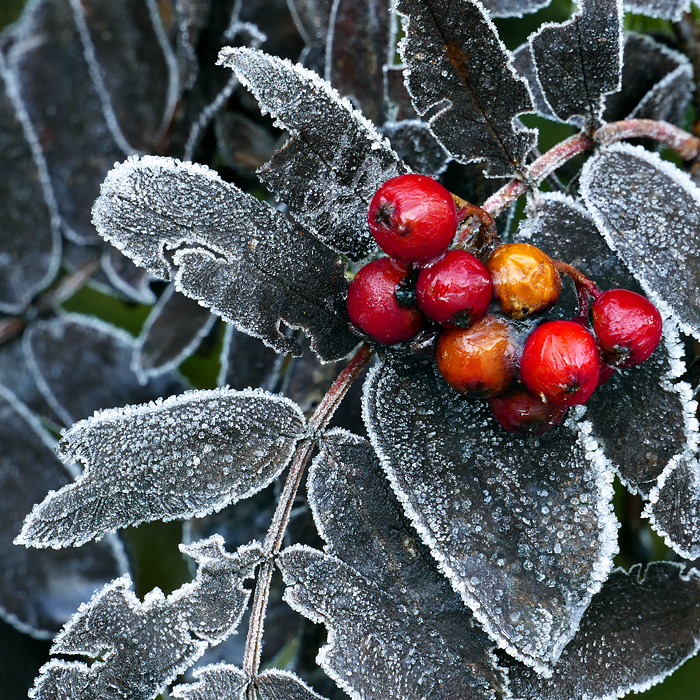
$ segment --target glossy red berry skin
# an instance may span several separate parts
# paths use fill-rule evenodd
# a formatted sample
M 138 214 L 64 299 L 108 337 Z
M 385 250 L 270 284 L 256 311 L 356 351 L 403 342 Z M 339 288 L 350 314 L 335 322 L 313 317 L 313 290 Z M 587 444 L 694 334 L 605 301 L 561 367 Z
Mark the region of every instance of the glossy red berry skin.
M 387 345 L 402 342 L 410 339 L 422 328 L 425 318 L 422 312 L 415 305 L 405 308 L 398 304 L 395 293 L 399 284 L 408 278 L 410 272 L 409 268 L 387 257 L 383 257 L 368 264 L 361 268 L 351 283 L 348 292 L 348 313 L 352 323 L 379 343 Z
M 436 359 L 438 369 L 449 385 L 459 393 L 468 393 L 484 398 L 497 395 L 506 391 L 514 378 L 517 366 L 517 343 L 509 323 L 505 320 L 488 314 L 468 329 L 445 329 L 441 334 L 437 344 Z
M 493 397 L 488 400 L 489 407 L 499 423 L 506 431 L 519 434 L 541 435 L 549 431 L 562 421 L 567 410 L 567 406 L 561 406 L 543 402 L 539 397 L 522 388 L 516 388 L 498 397 Z
M 645 297 L 626 289 L 612 289 L 603 293 L 595 301 L 591 309 L 592 322 L 603 357 L 608 364 L 621 368 L 632 367 L 645 361 L 653 352 L 661 339 L 662 331 L 662 318 L 657 308 Z
M 450 245 L 456 232 L 457 216 L 455 203 L 449 191 L 431 177 L 415 174 L 405 174 L 387 181 L 377 191 L 370 204 L 368 218 L 370 230 L 381 249 L 393 258 L 406 263 L 424 264 L 442 254 Z
M 485 315 L 491 302 L 493 285 L 486 267 L 474 256 L 462 250 L 449 250 L 440 258 L 420 270 L 416 286 L 416 297 L 419 308 L 431 319 L 442 326 L 449 328 L 455 327 L 466 328 Z
M 520 364 L 520 376 L 527 389 L 547 403 L 563 406 L 583 404 L 588 400 L 598 385 L 600 362 L 600 355 L 593 335 L 582 325 L 574 321 L 548 321 L 535 328 L 525 341 Z

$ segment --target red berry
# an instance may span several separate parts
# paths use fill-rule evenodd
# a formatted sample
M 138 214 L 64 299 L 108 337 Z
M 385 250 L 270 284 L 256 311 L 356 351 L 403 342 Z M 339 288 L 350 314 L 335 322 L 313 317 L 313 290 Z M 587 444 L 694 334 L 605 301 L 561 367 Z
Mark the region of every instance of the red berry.
M 488 402 L 491 410 L 501 426 L 506 430 L 513 433 L 528 433 L 536 435 L 541 435 L 547 432 L 561 422 L 566 412 L 567 407 L 544 402 L 537 396 L 522 388 L 516 388 L 503 395 L 490 398 Z
M 612 289 L 605 292 L 595 300 L 591 310 L 593 327 L 603 356 L 606 362 L 614 366 L 623 368 L 635 366 L 645 361 L 653 352 L 661 339 L 662 331 L 662 321 L 660 313 L 648 299 L 634 292 L 624 289 Z
M 545 402 L 563 406 L 583 404 L 590 398 L 598 383 L 600 357 L 594 337 L 584 326 L 574 321 L 550 321 L 541 324 L 529 335 L 524 345 L 520 366 L 520 376 L 527 389 L 541 398 Z
M 536 246 L 523 243 L 503 244 L 494 251 L 487 261 L 486 266 L 492 277 L 495 297 L 498 301 L 504 313 L 516 319 L 521 319 L 537 311 L 545 310 L 556 302 L 560 294 L 561 284 L 559 273 L 550 257 Z
M 430 319 L 446 327 L 457 327 L 466 328 L 485 315 L 491 301 L 492 293 L 492 284 L 490 276 L 484 265 L 474 256 L 462 250 L 449 250 L 444 256 L 420 270 L 416 286 L 416 296 L 419 307 Z
M 456 206 L 450 192 L 431 177 L 415 174 L 406 174 L 387 181 L 377 191 L 370 204 L 368 216 L 369 227 L 375 239 L 384 252 L 402 262 L 425 263 L 437 257 L 447 249 L 454 238 L 457 222 Z
M 424 315 L 414 304 L 407 307 L 399 305 L 396 296 L 397 287 L 410 276 L 410 268 L 387 257 L 383 257 L 368 264 L 360 269 L 350 285 L 348 293 L 348 313 L 352 323 L 381 344 L 394 344 L 410 339 L 420 330 L 424 322 Z
M 444 330 L 438 342 L 436 356 L 437 366 L 444 379 L 457 391 L 463 393 L 470 392 L 483 397 L 495 396 L 502 393 L 507 389 L 515 374 L 517 363 L 517 345 L 510 325 L 506 320 L 487 315 L 468 329 L 457 328 Z

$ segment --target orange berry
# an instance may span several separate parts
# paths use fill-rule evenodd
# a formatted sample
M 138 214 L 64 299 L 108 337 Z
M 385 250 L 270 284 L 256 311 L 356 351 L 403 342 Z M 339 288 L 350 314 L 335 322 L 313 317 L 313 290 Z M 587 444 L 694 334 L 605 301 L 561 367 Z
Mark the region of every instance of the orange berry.
M 487 261 L 486 266 L 492 276 L 494 297 L 498 302 L 503 312 L 515 319 L 521 319 L 537 311 L 543 310 L 554 304 L 559 297 L 561 286 L 559 273 L 550 257 L 538 248 L 532 245 L 523 243 L 504 244 L 496 249 Z

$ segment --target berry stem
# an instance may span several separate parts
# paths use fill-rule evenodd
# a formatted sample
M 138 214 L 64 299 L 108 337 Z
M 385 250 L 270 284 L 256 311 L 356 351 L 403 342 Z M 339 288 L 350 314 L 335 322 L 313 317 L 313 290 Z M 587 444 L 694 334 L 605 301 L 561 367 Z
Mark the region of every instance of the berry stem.
M 265 614 L 270 592 L 270 585 L 274 569 L 274 557 L 280 552 L 296 494 L 309 458 L 321 432 L 325 429 L 350 387 L 370 361 L 375 352 L 368 344 L 363 344 L 334 382 L 308 421 L 309 436 L 298 443 L 287 478 L 263 546 L 266 559 L 261 565 L 257 577 L 243 661 L 243 670 L 252 682 L 257 675 L 261 656 Z
M 500 240 L 495 222 L 492 216 L 482 208 L 471 204 L 465 200 L 454 194 L 452 194 L 457 210 L 457 236 L 454 242 L 455 246 L 458 247 L 465 242 L 471 232 L 469 227 L 460 227 L 469 217 L 476 217 L 480 221 L 482 229 L 480 249 L 492 243 Z
M 573 136 L 558 144 L 535 160 L 526 171 L 524 177 L 516 177 L 484 202 L 483 208 L 493 217 L 497 216 L 519 197 L 530 189 L 534 189 L 553 172 L 573 157 L 598 145 L 608 145 L 621 140 L 633 138 L 650 138 L 670 148 L 685 160 L 691 160 L 700 156 L 700 139 L 667 122 L 644 119 L 631 119 L 607 124 L 595 131 L 591 137 L 582 132 Z
M 577 288 L 577 290 L 582 288 L 596 300 L 602 293 L 594 282 L 581 273 L 581 272 L 571 265 L 558 260 L 554 260 L 554 265 L 560 272 L 568 275 L 574 282 Z

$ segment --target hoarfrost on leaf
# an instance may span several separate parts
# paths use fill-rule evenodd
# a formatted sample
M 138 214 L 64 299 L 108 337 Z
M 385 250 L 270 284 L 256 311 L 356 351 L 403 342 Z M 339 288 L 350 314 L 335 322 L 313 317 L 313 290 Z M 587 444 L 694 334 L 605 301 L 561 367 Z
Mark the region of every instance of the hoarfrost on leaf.
M 579 12 L 570 20 L 562 24 L 545 24 L 529 39 L 537 76 L 546 101 L 554 113 L 564 122 L 574 117 L 584 117 L 587 125 L 599 125 L 604 105 L 604 95 L 620 90 L 623 50 L 622 19 L 622 0 L 581 0 Z
M 583 612 L 607 576 L 616 550 L 616 522 L 610 510 L 611 480 L 598 442 L 589 435 L 591 424 L 578 425 L 575 414 L 565 424 L 533 442 L 503 431 L 482 401 L 471 401 L 455 393 L 433 367 L 397 362 L 374 369 L 365 384 L 364 416 L 372 442 L 403 508 L 454 587 L 498 645 L 540 673 L 549 673 L 567 642 L 573 637 Z
M 700 197 L 700 192 L 687 175 L 654 153 L 626 144 L 616 144 L 587 161 L 581 177 L 581 191 L 587 206 L 610 246 L 616 251 L 638 281 L 652 302 L 666 315 L 675 317 L 684 332 L 700 339 Z
M 670 562 L 651 562 L 643 572 L 640 564 L 633 566 L 628 573 L 618 568 L 613 571 L 584 614 L 579 631 L 563 652 L 551 678 L 541 678 L 524 666 L 511 662 L 509 670 L 510 689 L 517 700 L 610 700 L 623 697 L 632 692 L 641 692 L 660 682 L 696 653 L 700 647 L 700 573 L 695 568 L 684 573 L 684 565 Z
M 259 172 L 260 179 L 287 205 L 294 218 L 334 249 L 355 260 L 365 258 L 377 248 L 367 225 L 367 211 L 371 198 L 383 182 L 408 170 L 373 125 L 331 86 L 314 73 L 300 66 L 253 49 L 226 48 L 220 52 L 220 63 L 234 70 L 242 84 L 254 94 L 264 112 L 270 112 L 292 137 Z
M 686 451 L 693 451 L 698 442 L 697 421 L 694 416 L 695 405 L 689 403 L 689 386 L 684 383 L 674 383 L 684 370 L 684 366 L 678 357 L 677 334 L 667 322 L 664 340 L 646 362 L 635 368 L 616 371 L 613 377 L 597 390 L 587 403 L 587 419 L 591 422 L 593 434 L 603 441 L 605 455 L 612 463 L 626 486 L 646 496 L 667 464 Z M 578 202 L 559 194 L 542 194 L 534 203 L 529 217 L 515 235 L 514 239 L 536 245 L 553 257 L 571 264 L 597 284 L 601 289 L 624 288 L 643 295 L 643 290 L 618 257 L 609 247 L 588 211 Z M 570 307 L 574 315 L 575 303 L 571 287 L 564 289 L 562 300 L 570 294 Z
M 690 4 L 689 0 L 625 0 L 624 3 L 625 10 L 635 13 L 667 20 L 677 22 L 681 20 L 684 13 L 690 11 Z
M 511 177 L 523 168 L 525 156 L 535 144 L 537 132 L 516 123 L 515 118 L 522 113 L 533 111 L 532 97 L 525 81 L 516 74 L 512 66 L 512 57 L 499 38 L 496 29 L 478 0 L 461 0 L 447 5 L 439 0 L 398 0 L 397 11 L 407 19 L 406 35 L 399 45 L 402 60 L 406 66 L 405 81 L 417 113 L 422 116 L 435 107 L 438 111 L 428 119 L 429 127 L 439 142 L 455 160 L 461 163 L 486 160 L 486 175 L 493 177 Z
M 301 353 L 298 343 L 280 333 L 280 322 L 304 329 L 313 339 L 312 347 L 322 360 L 331 361 L 347 356 L 357 343 L 357 338 L 350 330 L 346 304 L 347 284 L 344 274 L 344 263 L 313 236 L 292 225 L 282 214 L 223 180 L 207 167 L 165 158 L 147 156 L 140 159 L 131 158 L 111 171 L 102 186 L 101 194 L 93 209 L 94 224 L 102 235 L 136 262 L 158 277 L 175 280 L 176 287 L 243 331 L 260 338 L 278 352 Z M 165 251 L 178 249 L 171 264 Z
M 89 666 L 85 663 L 53 660 L 43 667 L 29 696 L 37 700 L 60 698 L 67 700 L 89 700 L 98 696 L 102 700 L 151 700 L 202 655 L 209 644 L 216 644 L 234 632 L 244 612 L 250 593 L 243 588 L 243 580 L 253 576 L 255 568 L 262 558 L 262 550 L 257 543 L 247 545 L 230 555 L 224 550 L 222 538 L 215 536 L 182 549 L 198 561 L 197 578 L 165 597 L 159 589 L 153 589 L 141 603 L 130 590 L 131 581 L 127 575 L 104 587 L 88 604 L 83 604 L 55 640 L 51 652 L 58 654 L 78 654 L 100 658 Z
M 328 643 L 321 651 L 317 662 L 352 698 L 379 697 L 400 700 L 477 698 L 481 700 L 495 700 L 505 697 L 503 673 L 494 666 L 494 645 L 438 570 L 427 548 L 418 540 L 386 480 L 370 443 L 342 430 L 332 430 L 323 438 L 321 454 L 314 460 L 309 476 L 309 500 L 319 532 L 328 543 L 324 553 L 300 545 L 283 551 L 279 562 L 288 587 L 284 598 L 302 614 L 328 627 Z
M 28 516 L 17 543 L 40 547 L 59 547 L 81 544 L 115 529 L 151 520 L 198 517 L 210 513 L 259 491 L 278 476 L 291 458 L 296 443 L 305 433 L 306 423 L 298 407 L 287 399 L 261 391 L 217 389 L 210 391 L 194 391 L 145 405 L 102 411 L 66 430 L 58 446 L 59 456 L 66 462 L 75 460 L 84 464 L 85 470 L 74 483 L 48 495 Z

